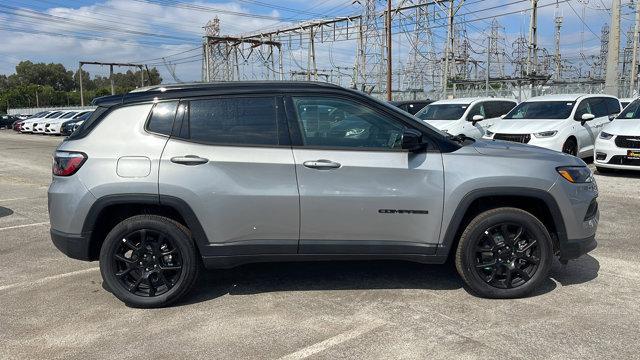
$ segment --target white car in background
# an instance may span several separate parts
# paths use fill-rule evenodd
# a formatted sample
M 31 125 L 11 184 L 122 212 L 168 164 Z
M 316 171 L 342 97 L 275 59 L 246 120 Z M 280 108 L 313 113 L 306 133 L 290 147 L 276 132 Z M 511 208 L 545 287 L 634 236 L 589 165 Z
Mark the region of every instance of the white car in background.
M 20 131 L 23 133 L 32 133 L 34 128 L 34 124 L 36 124 L 44 119 L 48 116 L 58 113 L 60 113 L 56 111 L 44 111 L 46 112 L 41 112 L 34 115 L 30 118 L 24 121 Z
M 77 110 L 72 110 L 67 112 L 58 118 L 53 120 L 49 122 L 44 123 L 44 133 L 51 135 L 60 135 L 63 124 L 74 119 L 89 111 Z
M 33 125 L 32 133 L 37 134 L 45 134 L 45 124 L 59 118 L 67 113 L 67 111 L 57 111 L 53 113 L 48 115 L 42 119 L 39 120 L 34 122 Z
M 518 104 L 515 100 L 494 98 L 462 98 L 458 99 L 441 100 L 431 103 L 414 115 L 438 129 L 453 135 L 463 134 L 469 137 L 478 139 L 484 136 L 486 129 L 490 128 L 501 116 L 506 114 Z
M 620 101 L 621 104 L 623 109 L 627 107 L 627 106 L 635 100 L 638 98 L 621 98 Z
M 619 116 L 610 123 L 604 126 L 595 143 L 594 158 L 594 162 L 598 171 L 602 173 L 606 172 L 611 169 L 636 170 L 640 170 L 640 99 L 637 99 L 627 106 Z
M 604 125 L 609 123 L 613 118 L 621 112 L 621 106 L 619 100 L 613 96 L 603 95 L 586 95 L 548 95 L 535 97 L 521 103 L 489 130 L 484 138 L 491 139 L 525 143 L 566 153 L 583 158 L 593 156 L 594 143 Z

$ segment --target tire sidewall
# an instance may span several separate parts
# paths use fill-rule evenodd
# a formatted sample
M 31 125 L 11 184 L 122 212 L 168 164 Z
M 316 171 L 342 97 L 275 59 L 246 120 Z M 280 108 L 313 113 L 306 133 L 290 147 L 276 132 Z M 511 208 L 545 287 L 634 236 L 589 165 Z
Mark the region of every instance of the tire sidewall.
M 195 269 L 197 265 L 196 252 L 192 241 L 187 234 L 174 224 L 168 221 L 141 216 L 127 219 L 113 228 L 106 237 L 100 252 L 100 269 L 103 280 L 114 295 L 126 304 L 135 307 L 157 307 L 166 305 L 176 300 L 185 293 L 185 286 L 191 283 L 191 278 L 195 276 Z M 119 245 L 122 238 L 131 233 L 142 229 L 148 229 L 158 231 L 171 238 L 181 254 L 182 264 L 182 269 L 179 279 L 171 289 L 162 295 L 151 297 L 145 297 L 133 294 L 116 278 L 113 266 L 112 256 L 115 249 Z
M 472 290 L 482 296 L 494 298 L 507 298 L 520 297 L 529 293 L 539 286 L 548 276 L 552 263 L 553 255 L 551 239 L 548 232 L 542 223 L 532 215 L 523 211 L 514 209 L 503 209 L 505 210 L 484 217 L 478 223 L 474 224 L 474 228 L 468 233 L 468 237 L 464 242 L 464 246 L 462 250 L 462 270 L 469 286 Z M 540 261 L 536 271 L 529 281 L 524 284 L 514 288 L 508 289 L 503 289 L 494 287 L 486 283 L 477 272 L 475 268 L 475 249 L 476 239 L 487 229 L 492 226 L 505 222 L 516 223 L 522 226 L 534 236 L 540 249 Z

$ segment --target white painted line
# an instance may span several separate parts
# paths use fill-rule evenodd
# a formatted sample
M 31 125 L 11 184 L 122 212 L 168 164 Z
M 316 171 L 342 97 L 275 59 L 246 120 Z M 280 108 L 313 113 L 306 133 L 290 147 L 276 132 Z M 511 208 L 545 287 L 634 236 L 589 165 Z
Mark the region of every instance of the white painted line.
M 280 360 L 294 360 L 303 359 L 321 352 L 332 347 L 347 341 L 351 340 L 382 326 L 384 323 L 374 321 L 362 326 L 335 336 L 304 348 L 288 355 L 281 357 Z
M 0 231 L 2 230 L 6 230 L 19 228 L 30 227 L 30 226 L 47 225 L 49 224 L 48 220 L 47 222 L 43 222 L 27 224 L 12 226 L 1 228 L 0 227 Z
M 90 268 L 82 270 L 50 276 L 32 281 L 17 283 L 1 286 L 0 287 L 0 291 L 14 288 L 19 287 L 24 287 L 34 285 L 39 285 L 50 281 L 64 278 L 77 275 L 93 272 L 99 270 L 98 266 L 93 268 Z
M 37 198 L 27 197 L 19 197 L 17 198 L 12 198 L 4 199 L 0 199 L 0 202 L 5 202 L 21 200 L 30 199 L 35 199 Z

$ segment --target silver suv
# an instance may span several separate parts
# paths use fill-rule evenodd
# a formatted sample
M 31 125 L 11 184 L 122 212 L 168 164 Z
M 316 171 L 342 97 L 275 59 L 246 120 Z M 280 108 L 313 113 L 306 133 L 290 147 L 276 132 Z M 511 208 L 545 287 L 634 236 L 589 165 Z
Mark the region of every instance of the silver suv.
M 52 242 L 72 259 L 99 260 L 105 287 L 126 304 L 142 307 L 161 307 L 182 298 L 193 286 L 201 268 L 228 268 L 249 262 L 360 259 L 397 259 L 440 264 L 451 258 L 470 290 L 480 296 L 495 298 L 522 297 L 536 288 L 548 275 L 554 256 L 565 262 L 596 248 L 595 234 L 598 221 L 597 186 L 584 162 L 573 156 L 522 144 L 452 137 L 391 106 L 359 92 L 327 84 L 300 82 L 246 82 L 156 87 L 96 100 L 97 111 L 54 152 L 53 179 L 48 192 Z

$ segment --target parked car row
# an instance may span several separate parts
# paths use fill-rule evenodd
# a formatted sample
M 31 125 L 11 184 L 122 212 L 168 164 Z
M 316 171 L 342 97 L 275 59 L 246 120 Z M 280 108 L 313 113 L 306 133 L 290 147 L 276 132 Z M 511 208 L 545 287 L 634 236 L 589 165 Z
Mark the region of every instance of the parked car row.
M 416 116 L 431 125 L 452 135 L 462 135 L 477 139 L 501 140 L 529 144 L 562 152 L 583 158 L 593 157 L 599 171 L 604 172 L 608 169 L 633 169 L 640 170 L 640 121 L 629 121 L 640 119 L 640 100 L 626 99 L 620 100 L 610 95 L 550 95 L 535 97 L 518 104 L 513 99 L 477 98 L 442 100 L 431 103 L 418 112 Z
M 24 120 L 16 120 L 11 124 L 12 129 L 18 132 L 25 133 L 53 135 L 69 135 L 79 127 L 91 114 L 93 110 L 65 110 L 61 111 L 46 111 L 35 114 Z

